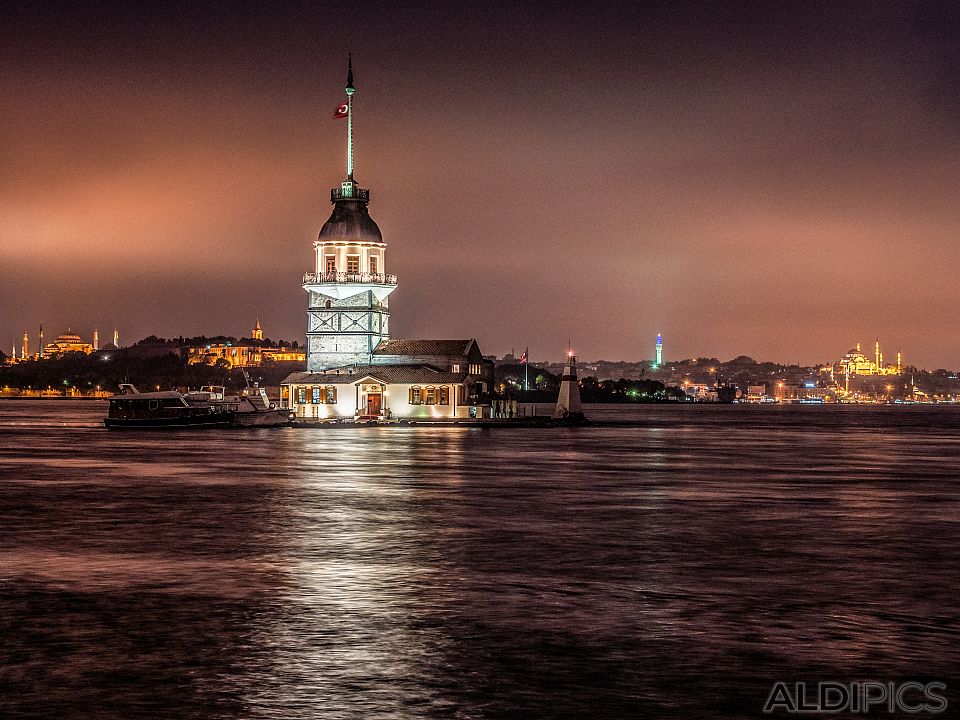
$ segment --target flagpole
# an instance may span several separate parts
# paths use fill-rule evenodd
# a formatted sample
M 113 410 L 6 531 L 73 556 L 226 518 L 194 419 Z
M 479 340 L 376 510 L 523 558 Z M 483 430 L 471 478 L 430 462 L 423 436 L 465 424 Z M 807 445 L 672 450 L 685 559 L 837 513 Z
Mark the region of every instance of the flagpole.
M 348 73 L 345 91 L 348 97 L 347 109 L 348 129 L 347 175 L 349 180 L 353 181 L 354 163 L 353 138 L 352 135 L 352 96 L 356 90 L 353 85 L 352 66 L 352 55 L 348 54 Z
M 528 348 L 525 348 L 525 357 L 526 359 L 524 364 L 525 370 L 525 391 L 529 391 L 528 372 L 529 363 L 529 359 Z

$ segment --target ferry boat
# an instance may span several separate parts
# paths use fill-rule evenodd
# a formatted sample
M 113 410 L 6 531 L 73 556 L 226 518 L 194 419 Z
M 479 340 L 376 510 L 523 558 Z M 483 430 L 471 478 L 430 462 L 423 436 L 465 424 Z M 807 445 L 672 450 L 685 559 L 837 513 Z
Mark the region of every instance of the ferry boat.
M 223 386 L 207 386 L 198 391 L 182 394 L 174 390 L 141 393 L 132 384 L 124 383 L 121 387 L 121 393 L 109 398 L 108 416 L 104 421 L 107 428 L 252 427 L 277 427 L 288 424 L 290 420 L 289 412 L 270 403 L 263 388 L 248 388 L 242 395 L 227 398 Z
M 110 397 L 109 402 L 108 414 L 104 421 L 105 426 L 109 428 L 171 428 L 194 427 L 230 427 L 234 421 L 234 413 L 227 409 L 210 404 L 189 404 L 183 394 L 176 391 L 140 392 L 132 384 L 124 383 L 120 385 L 120 394 Z

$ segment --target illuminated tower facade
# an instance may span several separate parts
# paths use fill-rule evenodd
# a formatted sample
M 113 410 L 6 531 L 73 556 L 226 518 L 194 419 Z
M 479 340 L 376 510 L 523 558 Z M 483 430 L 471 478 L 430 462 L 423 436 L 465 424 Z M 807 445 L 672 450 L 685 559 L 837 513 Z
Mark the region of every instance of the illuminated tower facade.
M 659 368 L 662 364 L 662 336 L 658 333 L 656 340 L 656 356 L 654 367 Z
M 95 328 L 93 334 L 93 350 L 98 352 L 99 348 L 99 339 L 98 330 L 99 329 Z
M 388 297 L 397 287 L 396 276 L 385 273 L 385 246 L 380 229 L 368 213 L 369 190 L 361 188 L 354 178 L 354 160 L 352 114 L 353 81 L 351 60 L 348 64 L 346 91 L 347 148 L 346 179 L 331 191 L 332 215 L 322 227 L 315 245 L 315 270 L 304 276 L 303 287 L 308 294 L 307 371 L 316 372 L 336 367 L 371 364 L 372 353 L 380 342 L 389 339 L 389 320 Z
M 263 333 L 258 317 L 255 326 L 251 332 L 251 338 L 255 340 L 263 340 Z
M 29 342 L 28 335 L 25 331 L 22 341 L 21 358 L 24 359 L 29 355 Z
M 115 327 L 113 334 L 113 344 L 115 348 L 119 348 L 120 347 L 119 342 L 119 333 L 118 328 Z

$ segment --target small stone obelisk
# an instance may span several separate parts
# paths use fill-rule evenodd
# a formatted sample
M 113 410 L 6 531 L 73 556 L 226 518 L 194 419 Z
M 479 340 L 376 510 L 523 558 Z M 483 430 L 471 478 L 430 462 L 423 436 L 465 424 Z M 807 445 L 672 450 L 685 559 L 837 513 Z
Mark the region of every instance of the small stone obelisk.
M 554 419 L 582 420 L 586 419 L 582 409 L 576 370 L 576 358 L 572 353 L 568 353 L 567 362 L 565 366 L 561 380 L 557 405 L 553 415 Z

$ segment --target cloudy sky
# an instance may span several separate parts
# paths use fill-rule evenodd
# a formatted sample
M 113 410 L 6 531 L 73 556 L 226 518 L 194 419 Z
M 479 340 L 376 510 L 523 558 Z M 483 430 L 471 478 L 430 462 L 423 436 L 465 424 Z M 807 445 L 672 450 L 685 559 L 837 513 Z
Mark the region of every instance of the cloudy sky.
M 399 274 L 399 288 L 390 299 L 395 337 L 477 337 L 485 353 L 530 347 L 532 358 L 558 358 L 570 340 L 583 358 L 650 359 L 656 332 L 663 332 L 667 357 L 748 355 L 785 362 L 830 362 L 858 341 L 929 368 L 960 366 L 958 231 L 960 227 L 960 5 L 950 2 L 645 3 L 185 3 L 182 9 L 135 4 L 22 3 L 12 0 L 0 12 L 0 349 L 43 321 L 46 334 L 120 330 L 123 341 L 154 335 L 246 334 L 258 316 L 268 337 L 302 338 L 307 320 L 301 274 L 311 268 L 312 242 L 330 212 L 329 190 L 344 178 L 345 124 L 330 117 L 343 96 L 347 51 L 353 52 L 355 73 L 356 178 L 371 191 L 370 211 L 388 242 L 387 271 Z

